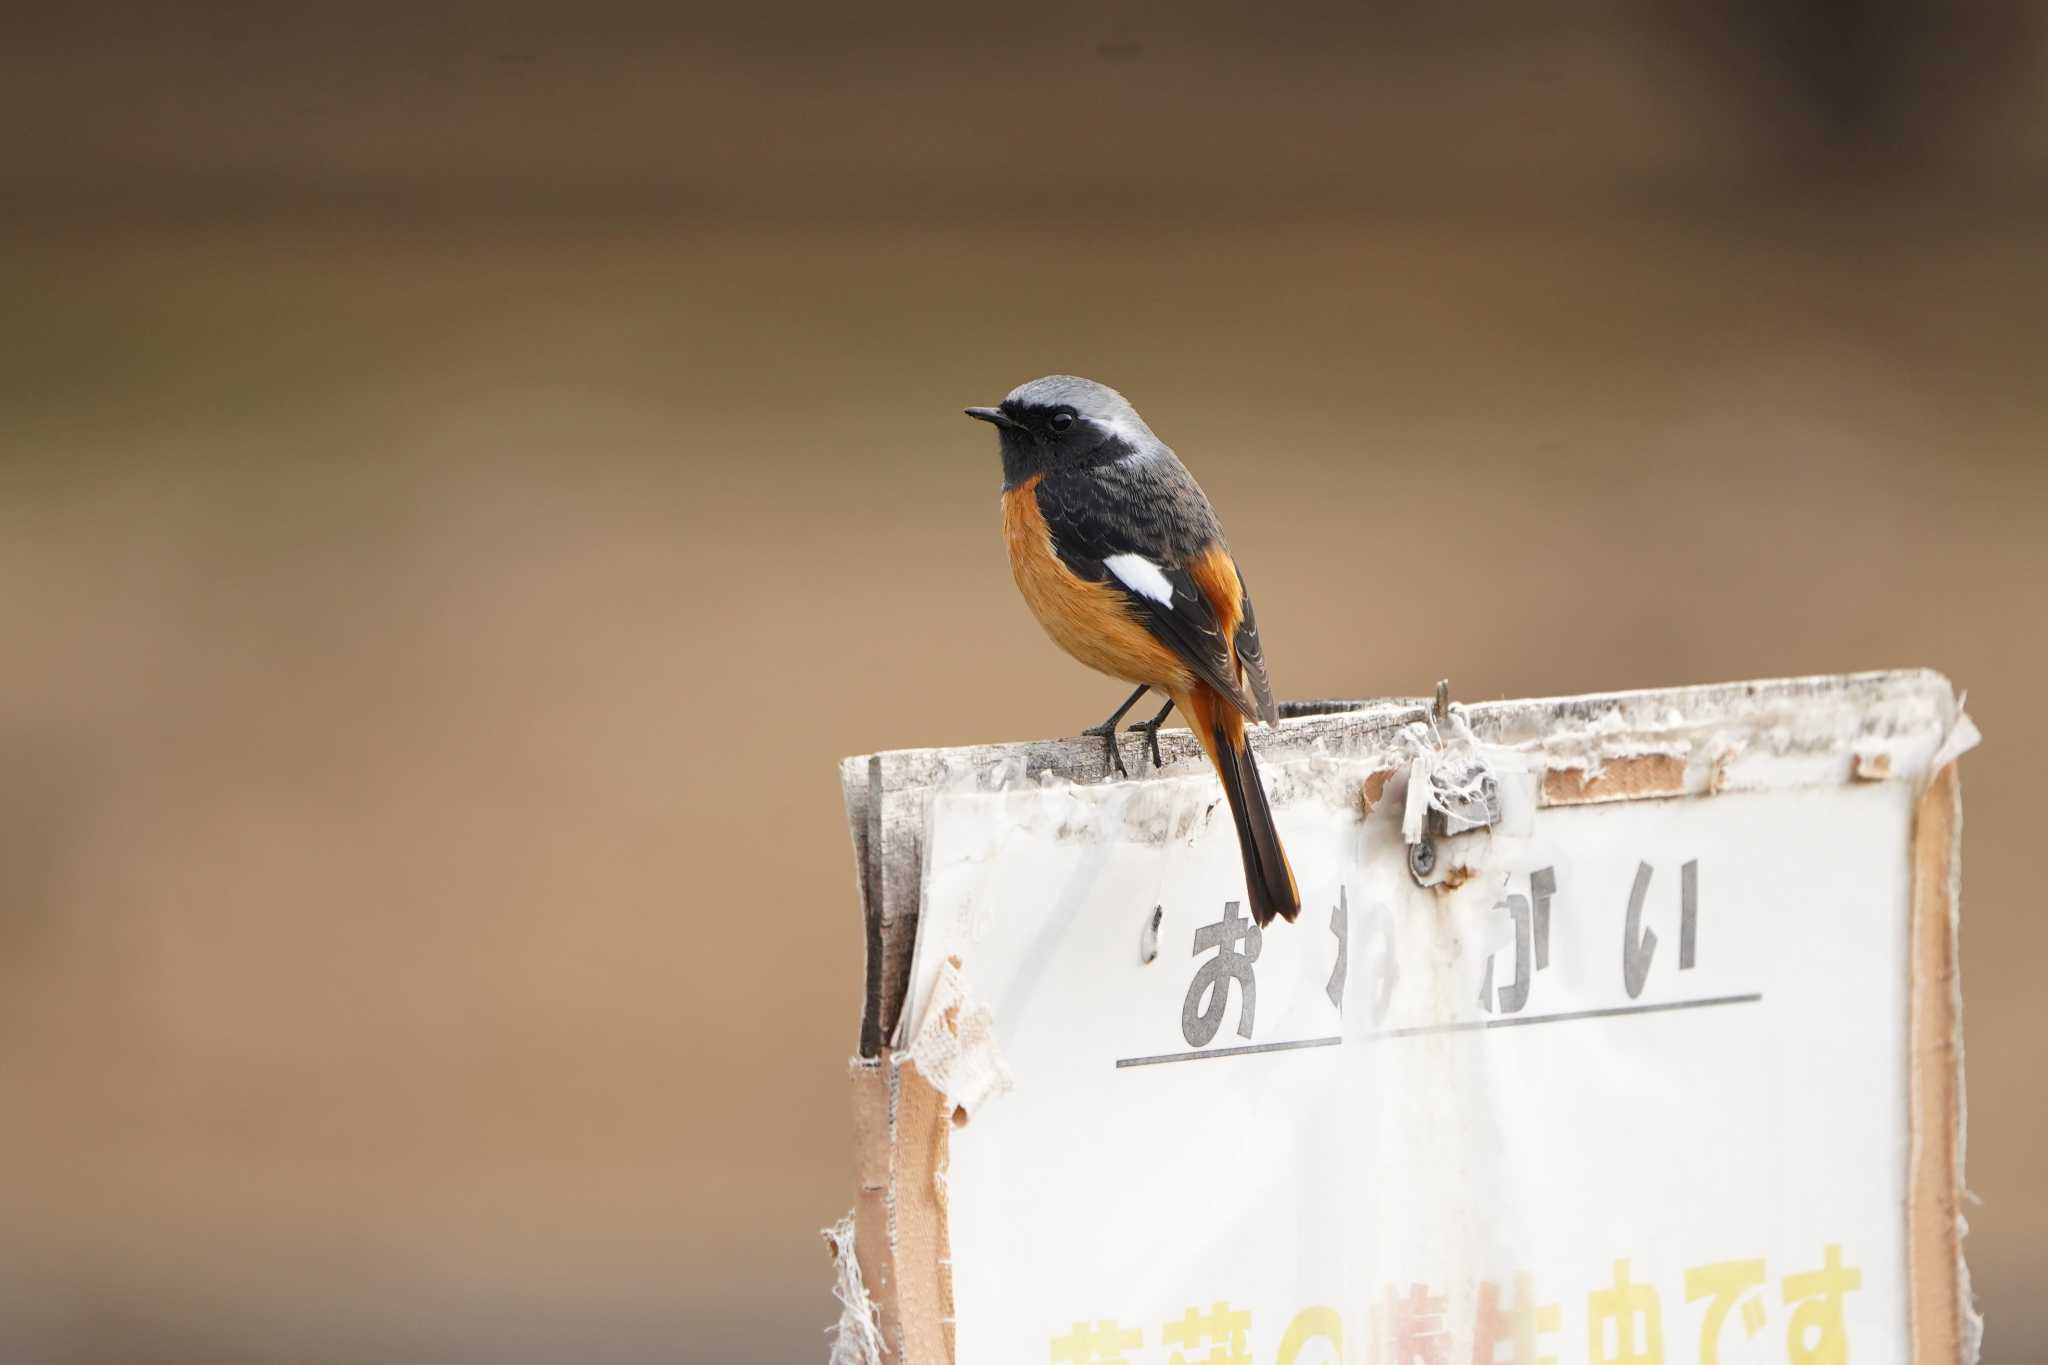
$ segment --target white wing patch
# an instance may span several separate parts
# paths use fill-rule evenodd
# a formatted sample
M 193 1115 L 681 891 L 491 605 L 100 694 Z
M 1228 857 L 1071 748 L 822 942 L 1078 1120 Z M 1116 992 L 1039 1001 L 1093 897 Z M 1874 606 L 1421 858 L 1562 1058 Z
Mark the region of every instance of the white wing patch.
M 1128 589 L 1161 605 L 1172 606 L 1173 588 L 1158 565 L 1136 553 L 1126 553 L 1107 557 L 1103 562 L 1106 568 Z

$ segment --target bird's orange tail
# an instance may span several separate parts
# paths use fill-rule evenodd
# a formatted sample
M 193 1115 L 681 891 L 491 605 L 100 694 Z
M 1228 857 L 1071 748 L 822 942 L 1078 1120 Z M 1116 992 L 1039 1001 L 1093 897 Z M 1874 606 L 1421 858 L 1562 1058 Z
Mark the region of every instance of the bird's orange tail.
M 1208 687 L 1200 684 L 1188 699 L 1175 698 L 1182 712 L 1188 716 L 1220 776 L 1236 824 L 1250 903 L 1255 921 L 1263 928 L 1277 916 L 1293 921 L 1299 912 L 1300 898 L 1291 867 L 1280 842 L 1254 756 L 1245 737 L 1245 716 Z

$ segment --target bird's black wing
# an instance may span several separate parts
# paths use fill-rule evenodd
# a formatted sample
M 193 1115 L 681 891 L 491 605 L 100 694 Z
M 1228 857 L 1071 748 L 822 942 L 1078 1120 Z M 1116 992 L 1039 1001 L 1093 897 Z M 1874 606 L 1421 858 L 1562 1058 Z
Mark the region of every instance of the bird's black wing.
M 1243 587 L 1241 571 L 1239 576 L 1243 594 L 1241 601 L 1241 618 L 1234 637 L 1237 657 L 1258 709 L 1258 714 L 1269 725 L 1277 725 L 1279 716 L 1267 666 L 1265 662 L 1248 587 Z
M 1213 514 L 1192 479 L 1174 462 L 1170 470 L 1095 469 L 1049 474 L 1041 480 L 1035 494 L 1058 556 L 1078 577 L 1115 586 L 1132 606 L 1134 617 L 1177 654 L 1199 678 L 1249 716 L 1261 716 L 1263 710 L 1243 691 L 1218 615 L 1186 566 L 1197 554 L 1220 540 Z M 1247 621 L 1235 633 L 1239 643 L 1247 639 Z M 1256 650 L 1256 629 L 1248 635 Z M 1263 684 L 1263 662 L 1256 675 Z

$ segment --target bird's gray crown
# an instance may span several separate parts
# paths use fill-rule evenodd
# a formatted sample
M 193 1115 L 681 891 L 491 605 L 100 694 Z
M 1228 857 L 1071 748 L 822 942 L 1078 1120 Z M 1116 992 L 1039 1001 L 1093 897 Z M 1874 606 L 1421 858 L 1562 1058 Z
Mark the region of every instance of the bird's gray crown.
M 1120 440 L 1136 451 L 1158 444 L 1158 438 L 1121 393 L 1105 385 L 1072 375 L 1047 375 L 1018 386 L 1007 395 L 1001 407 L 1006 411 L 1018 413 L 1064 406 L 1073 409 L 1077 416 Z

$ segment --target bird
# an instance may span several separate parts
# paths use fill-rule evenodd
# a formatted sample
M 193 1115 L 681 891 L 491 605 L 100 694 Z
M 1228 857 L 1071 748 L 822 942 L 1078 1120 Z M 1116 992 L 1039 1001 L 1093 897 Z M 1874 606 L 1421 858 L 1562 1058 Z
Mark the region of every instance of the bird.
M 965 408 L 965 414 L 997 427 L 1002 461 L 1002 520 L 1012 575 L 1032 614 L 1054 642 L 1083 664 L 1137 687 L 1106 721 L 1082 733 L 1103 738 L 1111 767 L 1127 776 L 1117 745 L 1116 725 L 1149 690 L 1169 698 L 1157 717 L 1131 727 L 1146 733 L 1155 766 L 1160 763 L 1157 730 L 1175 708 L 1186 718 L 1220 778 L 1236 825 L 1251 908 L 1258 926 L 1297 916 L 1301 899 L 1246 735 L 1248 721 L 1277 725 L 1279 715 L 1250 597 L 1208 498 L 1171 448 L 1157 437 L 1124 396 L 1106 385 L 1070 375 L 1048 375 L 1016 387 L 997 406 Z

